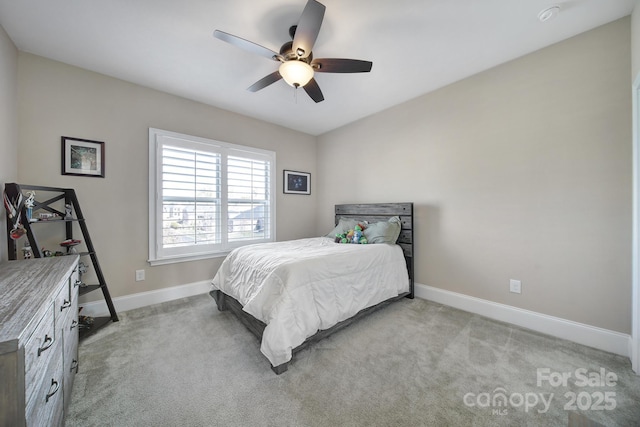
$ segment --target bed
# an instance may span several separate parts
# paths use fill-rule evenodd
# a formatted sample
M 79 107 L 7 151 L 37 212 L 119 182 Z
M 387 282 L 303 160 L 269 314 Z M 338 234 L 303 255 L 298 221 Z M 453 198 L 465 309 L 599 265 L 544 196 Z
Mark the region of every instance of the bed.
M 335 206 L 335 228 L 325 236 L 298 240 L 251 245 L 233 250 L 225 259 L 212 281 L 210 295 L 215 299 L 218 310 L 232 312 L 261 342 L 261 351 L 268 359 L 274 372 L 280 374 L 286 371 L 293 355 L 378 309 L 406 297 L 414 298 L 413 229 L 413 203 L 382 203 L 378 204 L 341 204 Z M 398 239 L 395 244 L 344 244 L 335 242 L 334 234 L 358 223 L 366 224 L 364 235 L 375 243 Z M 391 237 L 376 235 L 377 230 L 392 231 Z

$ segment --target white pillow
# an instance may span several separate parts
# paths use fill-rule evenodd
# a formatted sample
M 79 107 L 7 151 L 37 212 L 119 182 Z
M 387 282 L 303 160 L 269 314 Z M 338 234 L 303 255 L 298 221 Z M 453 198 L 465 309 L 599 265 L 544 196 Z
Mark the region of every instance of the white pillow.
M 395 244 L 401 231 L 401 221 L 399 217 L 395 216 L 386 221 L 382 221 L 368 224 L 367 225 L 363 232 L 365 237 L 367 238 L 368 243 L 386 243 Z

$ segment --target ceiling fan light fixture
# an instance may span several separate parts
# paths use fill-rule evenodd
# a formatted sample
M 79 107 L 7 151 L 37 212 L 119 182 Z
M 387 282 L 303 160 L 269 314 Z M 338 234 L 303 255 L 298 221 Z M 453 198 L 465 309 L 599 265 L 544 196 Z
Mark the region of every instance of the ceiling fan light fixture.
M 304 86 L 313 78 L 314 74 L 313 68 L 305 62 L 296 60 L 290 60 L 281 64 L 279 68 L 279 73 L 286 82 L 293 87 L 300 87 Z

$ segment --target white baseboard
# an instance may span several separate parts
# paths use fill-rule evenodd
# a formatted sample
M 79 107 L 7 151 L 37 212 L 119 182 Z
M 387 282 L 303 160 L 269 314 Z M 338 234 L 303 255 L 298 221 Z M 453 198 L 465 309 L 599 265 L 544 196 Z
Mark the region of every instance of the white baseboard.
M 147 306 L 174 300 L 206 293 L 210 290 L 210 280 L 203 281 L 151 291 L 138 293 L 112 299 L 116 312 L 123 312 Z M 109 310 L 104 300 L 78 304 L 83 307 L 82 314 L 95 317 L 102 316 L 109 316 Z
M 525 328 L 623 356 L 630 357 L 631 351 L 631 336 L 629 335 L 588 325 L 511 306 L 477 298 L 416 283 L 414 292 L 417 297 L 487 317 L 492 319 L 509 323 Z
M 620 333 L 507 305 L 477 298 L 416 283 L 415 288 L 415 296 L 424 299 L 529 329 L 546 334 L 627 357 L 630 357 L 632 340 L 630 335 Z M 117 312 L 122 312 L 151 305 L 206 293 L 211 289 L 209 280 L 114 298 L 113 302 Z M 90 316 L 108 316 L 109 312 L 104 300 L 79 304 L 83 307 L 82 314 Z

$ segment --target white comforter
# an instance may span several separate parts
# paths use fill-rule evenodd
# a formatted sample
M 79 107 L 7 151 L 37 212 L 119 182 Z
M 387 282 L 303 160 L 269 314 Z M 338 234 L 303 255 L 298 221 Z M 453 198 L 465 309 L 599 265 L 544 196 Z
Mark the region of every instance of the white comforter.
M 378 244 L 360 245 L 334 243 L 331 238 L 318 237 L 289 241 L 245 246 L 232 251 L 226 258 L 212 281 L 212 287 L 232 296 L 242 304 L 244 310 L 267 325 L 264 331 L 261 347 L 262 352 L 275 367 L 292 359 L 292 349 L 319 330 L 327 329 L 339 322 L 355 315 L 359 311 L 409 290 L 409 279 L 402 250 L 398 245 Z

